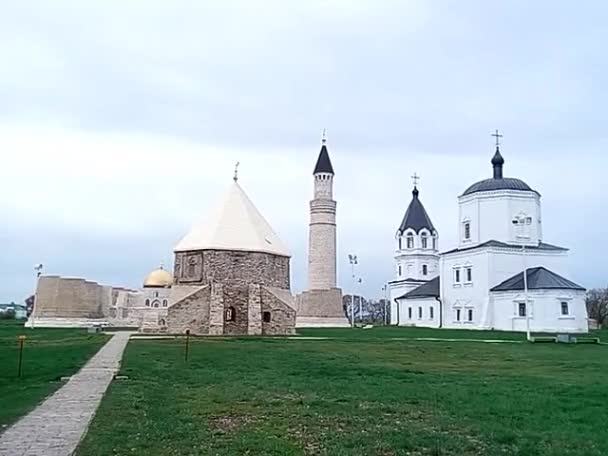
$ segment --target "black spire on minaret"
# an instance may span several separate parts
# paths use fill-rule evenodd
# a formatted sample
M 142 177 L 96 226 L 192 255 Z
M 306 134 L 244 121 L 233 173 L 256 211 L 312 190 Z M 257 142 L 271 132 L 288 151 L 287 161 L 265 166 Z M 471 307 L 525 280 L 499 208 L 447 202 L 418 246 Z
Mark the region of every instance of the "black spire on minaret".
M 315 167 L 313 173 L 314 174 L 322 173 L 335 174 L 331 162 L 326 145 L 326 135 L 325 130 L 323 130 L 322 145 L 318 159 Z

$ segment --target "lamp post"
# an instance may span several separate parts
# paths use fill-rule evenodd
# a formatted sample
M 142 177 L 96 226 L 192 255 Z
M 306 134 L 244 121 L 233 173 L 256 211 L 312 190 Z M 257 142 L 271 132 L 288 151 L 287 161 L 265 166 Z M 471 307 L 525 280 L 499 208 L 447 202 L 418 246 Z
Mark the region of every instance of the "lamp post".
M 388 305 L 388 297 L 387 299 L 388 291 L 388 284 L 385 284 L 382 288 L 383 293 L 384 305 L 383 304 L 384 312 L 384 324 L 387 325 L 389 324 L 388 317 L 388 313 L 387 309 Z
M 355 267 L 358 263 L 357 255 L 349 254 L 348 256 L 351 267 L 352 290 L 350 308 L 351 306 L 351 327 L 355 328 L 354 327 L 354 317 L 355 319 L 354 310 L 355 284 Z
M 523 278 L 524 286 L 525 313 L 526 321 L 526 336 L 528 341 L 531 341 L 530 320 L 530 313 L 528 295 L 527 270 L 526 243 L 525 245 L 525 238 L 522 247 Z M 524 238 L 528 237 L 525 231 L 525 227 L 531 225 L 531 217 L 515 217 L 512 222 L 515 225 L 519 232 L 519 237 Z

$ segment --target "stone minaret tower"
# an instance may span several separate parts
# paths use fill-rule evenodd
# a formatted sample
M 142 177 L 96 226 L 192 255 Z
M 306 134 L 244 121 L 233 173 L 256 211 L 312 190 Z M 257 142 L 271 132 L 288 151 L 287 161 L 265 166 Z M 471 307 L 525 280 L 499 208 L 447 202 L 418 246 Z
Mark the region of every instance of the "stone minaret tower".
M 333 184 L 334 172 L 326 146 L 326 137 L 324 132 L 319 156 L 313 172 L 314 180 L 314 198 L 310 203 L 309 247 L 308 264 L 308 290 L 323 290 L 336 288 L 336 202 L 333 198 Z

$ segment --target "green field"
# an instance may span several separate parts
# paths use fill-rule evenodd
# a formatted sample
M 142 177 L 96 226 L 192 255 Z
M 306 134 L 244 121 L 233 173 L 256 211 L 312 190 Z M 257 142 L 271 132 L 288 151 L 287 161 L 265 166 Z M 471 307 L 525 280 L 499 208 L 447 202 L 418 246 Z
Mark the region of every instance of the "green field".
M 80 456 L 109 455 L 289 455 L 312 454 L 341 455 L 567 455 L 596 456 L 608 454 L 608 441 L 605 437 L 608 420 L 608 345 L 525 344 L 522 334 L 489 332 L 483 337 L 515 339 L 509 343 L 455 342 L 433 342 L 395 339 L 418 337 L 478 338 L 481 333 L 470 331 L 439 331 L 398 328 L 381 328 L 369 330 L 302 330 L 305 336 L 332 336 L 326 340 L 289 340 L 278 338 L 202 338 L 192 340 L 189 363 L 184 363 L 184 340 L 134 340 L 128 345 L 121 372 L 129 378 L 113 382 L 78 452 Z
M 85 330 L 61 329 L 25 329 L 22 322 L 10 321 L 0 321 L 0 431 L 7 425 L 26 413 L 61 385 L 60 377 L 72 375 L 101 347 L 108 338 L 104 335 L 88 335 Z M 26 335 L 22 368 L 22 377 L 18 379 L 18 347 L 17 336 Z

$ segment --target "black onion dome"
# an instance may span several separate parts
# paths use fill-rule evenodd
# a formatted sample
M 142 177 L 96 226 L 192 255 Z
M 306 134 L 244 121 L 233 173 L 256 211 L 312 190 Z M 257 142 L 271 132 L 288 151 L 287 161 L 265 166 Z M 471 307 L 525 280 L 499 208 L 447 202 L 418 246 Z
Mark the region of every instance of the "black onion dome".
M 503 167 L 505 160 L 501 154 L 498 145 L 496 151 L 491 161 L 493 168 L 493 178 L 486 179 L 475 183 L 466 189 L 462 196 L 480 192 L 503 190 L 528 191 L 538 193 L 538 192 L 534 190 L 526 183 L 520 179 L 516 178 L 507 178 L 503 177 Z
M 417 233 L 424 228 L 428 229 L 431 233 L 435 231 L 435 229 L 424 207 L 418 198 L 419 194 L 418 190 L 415 186 L 412 192 L 413 197 L 400 225 L 398 232 L 402 234 L 408 229 L 412 229 Z

